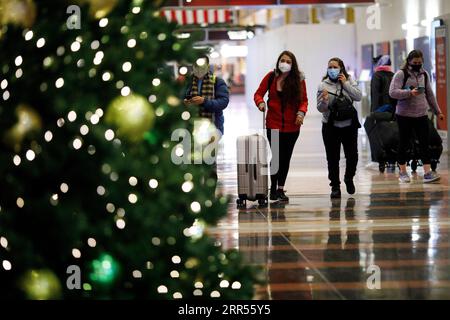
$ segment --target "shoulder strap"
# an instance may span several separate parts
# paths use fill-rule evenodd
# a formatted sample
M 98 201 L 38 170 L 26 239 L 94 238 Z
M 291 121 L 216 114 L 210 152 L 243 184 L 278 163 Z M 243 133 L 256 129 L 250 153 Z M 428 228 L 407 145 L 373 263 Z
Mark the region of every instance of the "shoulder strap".
M 338 97 L 339 95 L 336 93 L 338 92 L 334 93 L 328 91 L 327 90 L 328 94 Z
M 409 72 L 405 71 L 407 70 L 402 69 L 402 71 L 404 75 L 403 85 L 402 85 L 401 89 L 405 89 L 404 88 L 410 76 Z
M 429 83 L 429 80 L 427 71 L 424 72 L 425 87 L 427 87 Z
M 268 87 L 267 91 L 270 91 L 270 88 L 275 78 L 275 73 L 276 72 L 272 71 L 269 77 L 268 82 Z

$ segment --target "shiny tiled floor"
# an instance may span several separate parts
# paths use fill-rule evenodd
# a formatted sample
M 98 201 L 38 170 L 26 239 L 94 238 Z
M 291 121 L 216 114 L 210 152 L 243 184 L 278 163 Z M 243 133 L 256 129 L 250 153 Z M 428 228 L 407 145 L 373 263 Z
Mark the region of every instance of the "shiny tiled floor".
M 261 208 L 249 202 L 246 210 L 238 210 L 234 204 L 230 204 L 227 217 L 215 228 L 208 230 L 227 248 L 237 248 L 244 254 L 247 263 L 263 266 L 267 284 L 258 288 L 256 298 L 263 299 L 450 299 L 450 230 L 448 164 L 447 155 L 443 156 L 438 171 L 443 176 L 440 184 L 425 185 L 421 183 L 421 168 L 410 185 L 399 185 L 396 174 L 391 172 L 381 174 L 377 171 L 366 167 L 368 163 L 368 143 L 362 130 L 360 136 L 360 162 L 356 180 L 357 194 L 352 197 L 347 196 L 344 186 L 342 200 L 330 200 L 325 157 L 320 131 L 321 125 L 319 115 L 309 115 L 306 120 L 296 147 L 286 188 L 291 199 L 289 204 L 271 203 L 268 208 Z M 219 174 L 221 192 L 236 195 L 236 177 L 235 140 L 238 135 L 254 132 L 251 128 L 259 126 L 261 114 L 245 106 L 244 97 L 234 96 L 226 114 L 226 135 L 223 140 L 224 148 L 220 158 Z M 380 288 L 375 287 L 378 274 Z

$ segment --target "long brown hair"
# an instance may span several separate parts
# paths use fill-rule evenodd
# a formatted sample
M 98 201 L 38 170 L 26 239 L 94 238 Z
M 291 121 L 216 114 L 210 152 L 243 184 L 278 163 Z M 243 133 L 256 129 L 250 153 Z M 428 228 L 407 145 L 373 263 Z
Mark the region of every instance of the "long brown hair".
M 338 63 L 339 66 L 341 70 L 341 74 L 342 72 L 348 80 L 349 79 L 349 75 L 347 71 L 344 63 L 343 60 L 337 57 L 334 57 L 329 60 L 328 64 L 333 61 Z M 328 71 L 325 76 L 324 76 L 322 80 L 329 78 L 328 73 Z
M 422 51 L 420 50 L 412 50 L 408 55 L 406 60 L 403 65 L 401 69 L 405 71 L 409 70 L 408 69 L 409 64 L 412 60 L 416 58 L 420 58 L 423 60 L 424 60 L 424 56 Z
M 301 82 L 300 71 L 298 65 L 297 60 L 295 56 L 292 52 L 288 51 L 283 51 L 279 56 L 277 60 L 276 67 L 276 74 L 281 76 L 282 72 L 279 68 L 279 63 L 283 55 L 288 56 L 292 61 L 292 65 L 291 70 L 285 80 L 282 88 L 283 92 L 282 101 L 283 104 L 287 105 L 288 102 L 292 102 L 294 104 L 299 103 L 304 98 L 301 96 L 300 83 Z

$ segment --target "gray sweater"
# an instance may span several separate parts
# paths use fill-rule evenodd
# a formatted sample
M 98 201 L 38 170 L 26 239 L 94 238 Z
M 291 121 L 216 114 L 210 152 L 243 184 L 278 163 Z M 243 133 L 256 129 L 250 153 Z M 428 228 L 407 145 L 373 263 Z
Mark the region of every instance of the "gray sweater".
M 362 97 L 362 93 L 358 86 L 357 82 L 350 77 L 346 82 L 342 85 L 340 81 L 334 82 L 327 78 L 319 85 L 317 95 L 317 109 L 323 114 L 322 123 L 328 123 L 330 113 L 329 108 L 333 103 L 336 96 L 329 94 L 327 100 L 322 99 L 321 95 L 324 89 L 331 93 L 339 95 L 342 87 L 343 89 L 343 94 L 348 98 L 354 101 L 361 101 Z M 334 126 L 339 127 L 347 127 L 352 124 L 352 120 L 347 120 L 345 121 L 334 121 Z
M 429 108 L 431 107 L 436 114 L 442 113 L 439 107 L 434 93 L 430 84 L 430 77 L 428 74 L 428 80 L 425 84 L 425 75 L 426 71 L 423 69 L 418 73 L 408 70 L 410 75 L 404 88 L 401 87 L 404 81 L 404 72 L 401 70 L 396 73 L 391 83 L 390 90 L 390 96 L 398 101 L 396 109 L 396 114 L 406 117 L 414 117 L 414 118 L 426 116 Z M 410 87 L 425 87 L 425 93 L 415 97 L 411 93 Z

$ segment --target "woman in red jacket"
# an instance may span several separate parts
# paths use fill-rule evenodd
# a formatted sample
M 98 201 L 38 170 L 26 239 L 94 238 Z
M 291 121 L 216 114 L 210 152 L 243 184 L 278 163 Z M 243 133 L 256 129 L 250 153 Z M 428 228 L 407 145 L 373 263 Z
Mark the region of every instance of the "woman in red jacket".
M 264 112 L 266 107 L 264 100 L 264 96 L 268 90 L 268 110 L 266 122 L 267 131 L 267 135 L 272 148 L 272 159 L 277 156 L 279 165 L 277 172 L 272 172 L 271 179 L 270 199 L 274 200 L 289 201 L 289 198 L 285 195 L 284 186 L 288 174 L 291 157 L 296 142 L 299 136 L 300 129 L 307 111 L 308 101 L 304 74 L 299 69 L 296 58 L 292 52 L 284 51 L 279 55 L 276 65 L 276 69 L 268 73 L 264 78 L 254 96 L 254 100 L 256 105 L 260 111 Z M 273 129 L 279 131 L 279 147 L 277 151 L 272 144 Z

